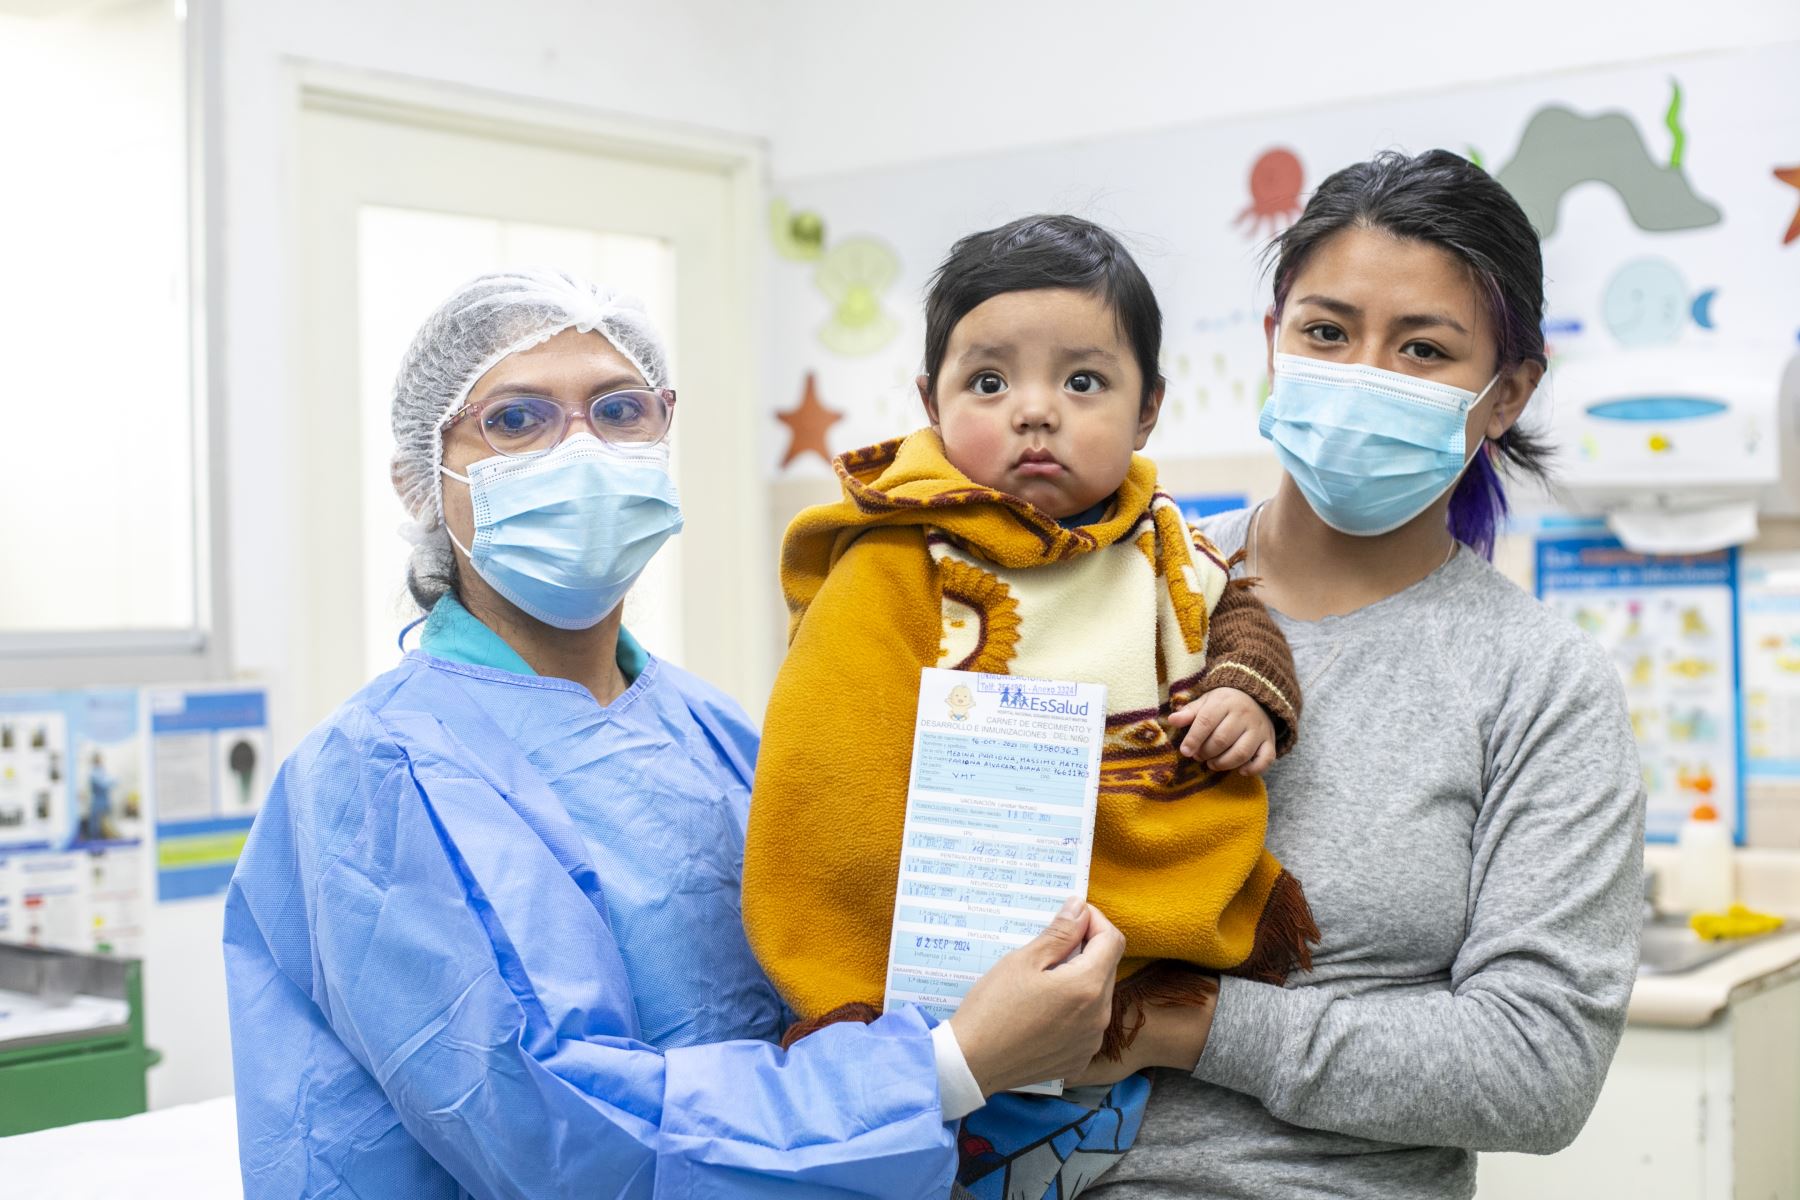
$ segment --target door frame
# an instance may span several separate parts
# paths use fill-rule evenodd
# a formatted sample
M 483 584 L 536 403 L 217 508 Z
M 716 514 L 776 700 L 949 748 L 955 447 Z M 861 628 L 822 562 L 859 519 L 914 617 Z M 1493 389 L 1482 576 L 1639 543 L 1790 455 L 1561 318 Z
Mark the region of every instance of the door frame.
M 642 162 L 656 166 L 704 170 L 722 177 L 728 198 L 728 258 L 716 266 L 726 280 L 726 298 L 743 319 L 730 322 L 725 343 L 707 351 L 742 364 L 743 389 L 707 413 L 705 432 L 681 439 L 684 472 L 695 470 L 747 500 L 734 506 L 726 528 L 708 528 L 698 540 L 691 528 L 684 539 L 704 543 L 707 570 L 683 570 L 683 586 L 699 598 L 718 597 L 718 604 L 706 604 L 703 622 L 683 617 L 684 657 L 694 672 L 759 714 L 775 672 L 776 593 L 760 458 L 749 450 L 763 442 L 765 369 L 763 304 L 766 264 L 761 234 L 765 225 L 767 149 L 760 139 L 571 105 L 305 61 L 290 61 L 287 69 L 290 163 L 297 163 L 300 123 L 308 112 L 330 113 Z M 296 202 L 288 218 L 291 279 L 305 278 L 298 257 L 306 243 L 304 207 Z M 318 690 L 301 667 L 298 679 L 309 725 L 343 697 L 310 694 Z M 305 664 L 316 616 L 298 613 L 294 663 Z M 306 353 L 305 304 L 293 305 L 288 343 Z M 767 586 L 742 586 L 744 580 L 763 581 Z M 299 529 L 297 545 L 305 545 L 306 530 Z

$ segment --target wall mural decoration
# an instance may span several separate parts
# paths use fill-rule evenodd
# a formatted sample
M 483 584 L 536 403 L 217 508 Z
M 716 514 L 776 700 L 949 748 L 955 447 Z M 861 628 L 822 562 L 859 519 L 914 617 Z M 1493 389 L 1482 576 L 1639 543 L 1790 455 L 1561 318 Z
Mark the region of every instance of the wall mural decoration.
M 816 299 L 823 299 L 827 306 L 825 319 L 813 329 L 818 344 L 842 359 L 857 360 L 875 355 L 893 342 L 904 322 L 886 307 L 885 295 L 901 274 L 901 261 L 890 245 L 878 238 L 859 234 L 828 243 L 826 220 L 819 210 L 792 208 L 786 199 L 777 198 L 770 207 L 770 237 L 778 257 L 794 263 L 813 264 L 810 276 L 815 303 L 808 310 L 817 312 Z M 810 452 L 828 469 L 832 457 L 828 433 L 846 414 L 823 406 L 817 376 L 810 367 L 805 370 L 802 397 L 794 408 L 774 412 L 777 420 L 787 427 L 788 439 L 778 464 L 783 473 Z M 909 367 L 900 370 L 898 387 L 867 389 L 866 400 L 885 418 L 892 392 L 910 390 L 913 372 Z M 882 364 L 889 373 L 893 364 Z
M 801 400 L 793 409 L 777 412 L 777 419 L 787 426 L 790 435 L 787 450 L 780 463 L 784 469 L 805 453 L 813 453 L 829 464 L 832 457 L 828 439 L 829 428 L 844 418 L 843 413 L 827 408 L 819 398 L 815 374 L 809 371 L 805 377 Z
M 778 198 L 771 202 L 770 219 L 772 244 L 780 257 L 792 261 L 815 261 L 823 255 L 825 241 L 825 223 L 818 213 L 809 211 L 791 212 L 785 200 Z
M 1601 182 L 1617 192 L 1633 222 L 1644 231 L 1657 232 L 1698 228 L 1716 224 L 1723 218 L 1719 207 L 1696 193 L 1683 170 L 1686 136 L 1679 119 L 1682 95 L 1679 83 L 1671 80 L 1673 94 L 1664 118 L 1674 140 L 1666 162 L 1655 161 L 1636 123 L 1624 113 L 1608 112 L 1586 116 L 1558 104 L 1539 109 L 1527 124 L 1514 157 L 1495 175 L 1513 194 L 1546 240 L 1557 232 L 1559 207 L 1565 194 L 1581 183 Z
M 848 357 L 872 354 L 890 342 L 899 328 L 899 322 L 883 308 L 883 295 L 899 277 L 900 260 L 891 248 L 875 237 L 857 236 L 836 243 L 827 250 L 813 274 L 816 287 L 834 305 L 830 317 L 817 329 L 818 341 L 828 349 Z
M 1800 164 L 1790 167 L 1774 169 L 1772 173 L 1776 179 L 1800 190 Z M 1782 245 L 1788 245 L 1800 238 L 1800 203 L 1798 203 L 1793 218 L 1782 239 Z
M 1800 242 L 1799 46 L 1779 45 L 1452 89 L 1433 95 L 1367 101 L 781 182 L 786 242 L 818 236 L 818 258 L 778 259 L 771 274 L 771 409 L 795 404 L 795 384 L 814 372 L 815 390 L 843 415 L 830 428 L 831 448 L 841 450 L 905 434 L 923 423 L 914 386 L 923 351 L 923 303 L 931 272 L 959 237 L 1034 212 L 1074 212 L 1119 232 L 1152 282 L 1163 311 L 1167 402 L 1146 452 L 1163 461 L 1268 455 L 1255 418 L 1268 384 L 1262 319 L 1271 298 L 1265 250 L 1330 173 L 1382 150 L 1444 147 L 1481 156 L 1545 234 L 1546 330 L 1554 366 L 1591 356 L 1717 345 L 1794 344 L 1800 306 L 1800 253 L 1769 253 Z M 793 450 L 791 431 L 771 420 L 763 458 L 771 477 L 827 479 L 826 455 Z
M 1712 306 L 1718 290 L 1709 288 L 1692 297 L 1680 269 L 1666 258 L 1650 256 L 1628 261 L 1616 270 L 1607 284 L 1601 303 L 1603 318 L 1609 331 L 1620 345 L 1628 347 L 1667 345 L 1676 342 L 1690 317 L 1699 328 L 1710 330 L 1715 327 Z
M 1249 177 L 1250 202 L 1237 216 L 1234 222 L 1248 236 L 1253 238 L 1279 232 L 1299 216 L 1303 208 L 1300 197 L 1304 187 L 1304 171 L 1299 157 L 1289 149 L 1278 147 L 1265 150 L 1254 162 Z

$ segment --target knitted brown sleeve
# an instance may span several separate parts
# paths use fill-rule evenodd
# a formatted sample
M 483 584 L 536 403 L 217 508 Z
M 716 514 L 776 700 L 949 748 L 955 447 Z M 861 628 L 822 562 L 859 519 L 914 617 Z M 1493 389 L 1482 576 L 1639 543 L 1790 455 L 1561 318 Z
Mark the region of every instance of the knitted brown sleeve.
M 1295 744 L 1302 701 L 1290 648 L 1264 605 L 1251 593 L 1254 579 L 1229 582 L 1210 616 L 1207 650 L 1207 667 L 1200 684 L 1201 693 L 1220 687 L 1233 687 L 1250 695 L 1266 710 L 1275 726 L 1277 755 L 1284 754 Z

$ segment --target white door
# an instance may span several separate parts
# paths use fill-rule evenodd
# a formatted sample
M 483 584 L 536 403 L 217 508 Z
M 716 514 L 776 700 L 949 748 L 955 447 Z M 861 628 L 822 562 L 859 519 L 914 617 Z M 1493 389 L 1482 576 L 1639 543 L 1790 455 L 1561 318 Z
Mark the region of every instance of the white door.
M 758 712 L 768 683 L 774 588 L 754 457 L 757 367 L 753 359 L 746 248 L 748 159 L 600 143 L 562 128 L 490 122 L 310 93 L 300 119 L 299 158 L 301 401 L 292 426 L 314 469 L 305 485 L 300 549 L 312 566 L 294 648 L 306 725 L 318 719 L 370 677 L 399 660 L 396 636 L 415 611 L 404 589 L 403 511 L 388 481 L 392 444 L 388 411 L 393 376 L 414 329 L 452 289 L 477 273 L 504 267 L 550 266 L 640 295 L 671 345 L 672 376 L 680 397 L 674 429 L 675 468 L 687 529 L 658 556 L 627 600 L 626 626 L 655 654 L 690 667 Z

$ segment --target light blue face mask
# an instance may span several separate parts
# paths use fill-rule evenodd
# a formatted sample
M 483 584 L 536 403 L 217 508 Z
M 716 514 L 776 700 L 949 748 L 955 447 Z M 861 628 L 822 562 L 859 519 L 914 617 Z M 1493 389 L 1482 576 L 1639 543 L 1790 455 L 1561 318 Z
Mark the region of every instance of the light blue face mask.
M 1471 456 L 1464 440 L 1467 415 L 1499 378 L 1498 374 L 1478 393 L 1373 367 L 1277 354 L 1272 391 L 1261 411 L 1259 428 L 1320 519 L 1337 531 L 1360 536 L 1376 536 L 1400 527 L 1425 510 L 1457 481 Z
M 683 525 L 676 488 L 669 474 L 669 446 L 666 440 L 644 447 L 617 447 L 581 432 L 547 453 L 526 459 L 498 455 L 474 462 L 465 476 L 440 466 L 444 474 L 469 485 L 474 518 L 472 546 L 463 548 L 477 573 L 506 599 L 531 616 L 559 629 L 590 629 L 615 608 L 654 554 Z

